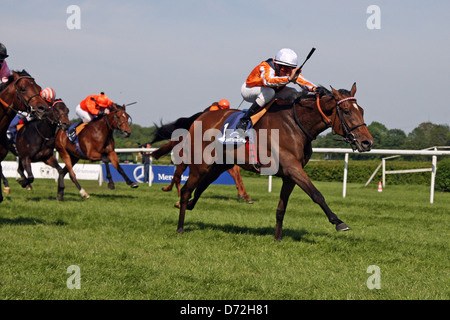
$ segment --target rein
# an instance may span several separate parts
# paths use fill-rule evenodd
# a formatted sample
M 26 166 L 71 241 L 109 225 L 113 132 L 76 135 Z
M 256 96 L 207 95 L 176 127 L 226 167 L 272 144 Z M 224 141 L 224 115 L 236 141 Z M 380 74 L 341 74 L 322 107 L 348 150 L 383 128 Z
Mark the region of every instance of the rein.
M 356 101 L 356 97 L 347 97 L 336 102 L 336 115 L 338 116 L 340 125 L 343 129 L 343 133 L 345 137 L 340 139 L 334 138 L 334 140 L 339 141 L 344 141 L 350 144 L 353 150 L 355 150 L 355 136 L 350 132 L 362 126 L 366 126 L 366 123 L 362 123 L 354 126 L 350 128 L 347 123 L 344 119 L 342 115 L 341 110 L 339 106 L 344 102 L 349 101 Z M 323 121 L 326 123 L 327 127 L 332 127 L 333 122 L 324 114 L 320 105 L 320 99 L 319 94 L 316 93 L 316 102 L 317 108 L 321 116 Z M 297 114 L 295 110 L 295 100 L 293 106 L 294 119 L 296 123 L 304 133 L 307 137 L 311 141 L 315 140 L 315 137 L 308 133 L 304 127 L 299 120 Z

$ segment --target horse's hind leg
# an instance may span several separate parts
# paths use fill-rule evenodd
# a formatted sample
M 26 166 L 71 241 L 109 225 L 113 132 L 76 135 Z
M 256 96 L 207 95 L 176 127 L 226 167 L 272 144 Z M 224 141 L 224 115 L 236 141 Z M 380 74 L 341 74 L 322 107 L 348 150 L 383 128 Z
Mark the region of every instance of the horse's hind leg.
M 79 159 L 74 157 L 70 156 L 68 161 L 64 160 L 64 161 L 66 165 L 59 177 L 60 179 L 64 179 L 64 176 L 68 171 L 70 178 L 75 185 L 78 189 L 81 196 L 86 199 L 90 198 L 90 195 L 83 189 L 79 183 L 76 178 L 75 172 L 73 170 L 73 166 L 77 163 Z
M 240 167 L 236 165 L 234 167 L 228 170 L 229 174 L 231 175 L 235 182 L 237 190 L 238 190 L 238 200 L 246 199 L 244 200 L 249 204 L 253 204 L 253 201 L 247 193 L 245 188 L 243 182 L 240 172 Z
M 295 185 L 294 181 L 288 178 L 284 178 L 280 194 L 280 198 L 276 213 L 276 225 L 275 238 L 278 242 L 282 240 L 282 227 L 285 213 L 289 197 Z
M 178 193 L 179 198 L 180 196 L 180 190 L 181 176 L 182 174 L 185 170 L 187 166 L 188 165 L 182 164 L 180 164 L 176 166 L 176 170 L 175 170 L 173 178 L 170 185 L 166 186 L 161 189 L 164 191 L 171 191 L 173 187 L 174 183 L 176 185 Z
M 32 173 L 31 166 L 31 161 L 28 157 L 26 158 L 20 159 L 18 167 L 18 172 L 21 177 L 18 181 L 18 182 L 22 187 L 28 189 L 26 190 L 30 190 L 32 189 L 31 184 L 34 180 L 34 177 Z M 27 173 L 27 177 L 25 176 L 24 171 L 28 172 Z
M 196 188 L 195 187 L 194 198 L 188 202 L 187 208 L 188 210 L 192 210 L 195 206 L 196 202 L 197 202 L 201 195 L 211 183 L 213 183 L 222 173 L 230 168 L 230 165 L 226 166 L 227 165 L 212 165 L 214 166 L 210 167 L 208 171 L 204 174 L 203 175 Z

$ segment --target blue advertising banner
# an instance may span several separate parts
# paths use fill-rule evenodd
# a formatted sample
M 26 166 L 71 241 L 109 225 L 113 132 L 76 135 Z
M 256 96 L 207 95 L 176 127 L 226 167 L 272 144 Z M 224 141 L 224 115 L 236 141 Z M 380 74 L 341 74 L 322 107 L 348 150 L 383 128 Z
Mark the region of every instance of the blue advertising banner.
M 150 179 L 152 179 L 152 183 L 170 183 L 173 177 L 175 170 L 175 166 L 153 165 L 150 168 Z M 135 164 L 120 164 L 126 174 L 133 182 L 142 183 L 144 182 L 144 166 Z M 235 185 L 234 179 L 233 179 L 228 172 L 224 172 L 213 184 L 228 185 Z M 121 175 L 117 171 L 110 163 L 110 171 L 114 182 L 123 182 L 125 181 Z M 181 181 L 184 185 L 188 177 L 189 171 L 188 167 L 182 175 Z M 102 164 L 103 181 L 107 183 L 106 174 L 106 168 L 104 164 Z

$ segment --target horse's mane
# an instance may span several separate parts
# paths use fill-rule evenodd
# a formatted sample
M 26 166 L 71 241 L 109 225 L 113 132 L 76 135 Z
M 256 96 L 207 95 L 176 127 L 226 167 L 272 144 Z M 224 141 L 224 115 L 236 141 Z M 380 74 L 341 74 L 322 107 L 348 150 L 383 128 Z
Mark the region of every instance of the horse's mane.
M 14 70 L 12 71 L 18 74 L 18 75 L 22 77 L 22 76 L 26 76 L 31 77 L 31 75 L 25 70 L 20 71 L 16 70 Z M 11 72 L 11 74 L 8 78 L 9 82 L 12 82 L 13 78 L 14 80 L 14 76 Z
M 319 97 L 321 98 L 325 96 L 332 96 L 333 94 L 331 91 L 324 87 L 325 86 L 319 85 L 321 86 L 317 86 L 317 92 L 319 93 Z M 305 99 L 316 98 L 316 94 L 305 90 L 306 91 L 303 91 L 297 99 L 299 101 Z M 344 95 L 349 96 L 350 96 L 350 92 L 348 90 L 344 89 L 340 89 L 337 91 Z
M 192 124 L 200 115 L 204 113 L 203 111 L 195 114 L 189 117 L 183 117 L 176 120 L 170 123 L 163 125 L 161 121 L 161 126 L 155 125 L 156 129 L 153 135 L 152 141 L 149 143 L 152 144 L 159 141 L 171 139 L 172 133 L 177 129 L 184 129 L 188 130 Z

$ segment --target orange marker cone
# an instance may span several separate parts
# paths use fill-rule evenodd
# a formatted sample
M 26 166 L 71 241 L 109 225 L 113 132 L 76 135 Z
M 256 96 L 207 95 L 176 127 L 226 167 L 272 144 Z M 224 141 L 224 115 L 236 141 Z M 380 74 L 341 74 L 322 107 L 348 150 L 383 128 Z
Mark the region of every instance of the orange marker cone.
M 378 192 L 382 192 L 383 191 L 382 188 L 382 184 L 380 180 L 378 187 Z

